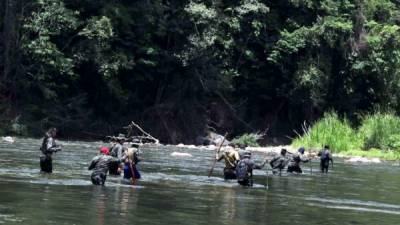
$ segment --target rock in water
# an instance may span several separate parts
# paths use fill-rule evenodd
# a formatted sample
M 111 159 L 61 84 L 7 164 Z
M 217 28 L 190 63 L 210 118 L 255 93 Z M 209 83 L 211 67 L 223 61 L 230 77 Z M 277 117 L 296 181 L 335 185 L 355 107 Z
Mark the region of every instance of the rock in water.
M 14 138 L 10 136 L 5 136 L 7 137 L 2 137 L 2 140 L 9 143 L 14 143 L 15 141 L 15 139 Z
M 170 154 L 172 155 L 170 156 L 177 157 L 192 157 L 192 155 L 188 153 L 174 152 Z

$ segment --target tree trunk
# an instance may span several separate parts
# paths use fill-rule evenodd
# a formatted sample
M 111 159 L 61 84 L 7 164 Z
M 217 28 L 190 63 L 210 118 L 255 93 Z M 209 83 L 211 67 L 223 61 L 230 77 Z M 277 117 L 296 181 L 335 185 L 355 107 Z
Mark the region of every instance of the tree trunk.
M 5 8 L 3 30 L 3 40 L 4 46 L 3 59 L 4 57 L 3 73 L 1 79 L 1 83 L 7 82 L 12 75 L 14 57 L 15 53 L 16 33 L 15 27 L 16 27 L 16 0 L 5 0 Z

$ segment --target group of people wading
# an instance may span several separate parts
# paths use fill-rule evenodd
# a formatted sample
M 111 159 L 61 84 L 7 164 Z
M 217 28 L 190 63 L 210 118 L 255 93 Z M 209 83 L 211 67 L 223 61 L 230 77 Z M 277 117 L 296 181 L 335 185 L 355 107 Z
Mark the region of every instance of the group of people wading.
M 122 133 L 119 136 L 111 138 L 111 147 L 101 147 L 98 155 L 93 158 L 88 168 L 93 171 L 91 175 L 91 180 L 94 185 L 104 185 L 107 175 L 119 176 L 123 173 L 122 183 L 134 185 L 141 176 L 136 166 L 140 161 L 138 154 L 138 144 L 131 144 L 131 147 L 126 147 L 124 144 L 127 140 Z M 224 160 L 225 164 L 223 171 L 224 179 L 229 180 L 236 179 L 239 184 L 245 186 L 253 186 L 253 169 L 262 169 L 268 162 L 266 158 L 261 165 L 256 163 L 251 159 L 251 151 L 245 150 L 246 146 L 243 145 L 231 146 L 225 150 L 221 155 L 217 152 L 215 158 L 218 161 Z M 281 150 L 280 154 L 272 158 L 269 163 L 274 174 L 280 174 L 286 169 L 287 173 L 303 173 L 300 164 L 305 163 L 311 160 L 304 155 L 305 150 L 302 146 L 296 153 L 291 153 L 284 149 Z M 40 163 L 41 171 L 47 173 L 52 173 L 53 169 L 52 162 L 52 154 L 61 150 L 61 146 L 57 145 L 55 139 L 57 132 L 56 128 L 51 128 L 46 133 L 40 148 L 42 154 L 40 157 Z M 321 173 L 328 173 L 330 161 L 333 167 L 333 160 L 328 145 L 317 154 L 320 158 L 320 167 Z
M 253 169 L 261 169 L 268 163 L 268 159 L 265 159 L 262 164 L 255 163 L 251 158 L 251 152 L 245 149 L 244 145 L 239 146 L 231 146 L 225 150 L 222 154 L 216 153 L 216 160 L 219 161 L 224 160 L 225 166 L 223 170 L 224 178 L 226 180 L 236 179 L 239 184 L 245 186 L 253 186 Z M 280 154 L 272 158 L 269 162 L 273 172 L 273 174 L 277 174 L 281 175 L 282 171 L 286 169 L 287 173 L 302 173 L 302 170 L 300 166 L 301 163 L 305 163 L 310 161 L 310 159 L 304 155 L 306 149 L 302 147 L 298 149 L 297 153 L 291 153 L 282 148 Z M 333 160 L 328 146 L 325 146 L 323 150 L 319 151 L 318 155 L 320 158 L 320 169 L 321 173 L 328 173 L 330 161 L 333 167 Z
M 122 183 L 127 184 L 135 184 L 137 180 L 141 178 L 141 176 L 136 166 L 140 160 L 138 156 L 138 149 L 139 145 L 135 144 L 131 144 L 130 148 L 125 147 L 124 144 L 127 140 L 123 134 L 120 134 L 119 136 L 111 138 L 111 147 L 100 147 L 100 154 L 96 156 L 92 159 L 91 163 L 88 169 L 93 171 L 91 175 L 91 180 L 94 185 L 104 185 L 107 176 L 107 172 L 111 175 L 115 176 L 119 176 L 123 173 Z
M 136 166 L 140 161 L 138 154 L 138 144 L 133 144 L 128 149 L 124 144 L 127 140 L 123 134 L 120 134 L 119 136 L 111 138 L 111 147 L 101 147 L 98 155 L 93 158 L 88 168 L 88 169 L 93 171 L 91 175 L 91 180 L 94 185 L 104 185 L 108 173 L 109 175 L 119 176 L 123 173 L 122 183 L 127 184 L 135 184 L 137 180 L 141 178 L 141 176 Z M 42 154 L 40 157 L 40 164 L 41 172 L 46 173 L 53 173 L 52 158 L 52 154 L 62 150 L 60 146 L 56 144 L 55 138 L 57 134 L 57 128 L 51 128 L 46 133 L 40 148 Z

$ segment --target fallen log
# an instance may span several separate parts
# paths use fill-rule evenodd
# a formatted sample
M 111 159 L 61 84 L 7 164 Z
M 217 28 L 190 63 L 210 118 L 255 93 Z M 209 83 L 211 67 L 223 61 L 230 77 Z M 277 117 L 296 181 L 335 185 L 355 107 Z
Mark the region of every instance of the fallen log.
M 128 129 L 128 139 L 135 140 L 135 142 L 138 142 L 143 143 L 143 140 L 149 140 L 153 142 L 155 143 L 153 144 L 158 144 L 161 142 L 156 138 L 154 137 L 143 129 L 137 124 L 135 122 L 131 121 L 131 123 L 127 126 L 124 128 Z M 135 128 L 141 132 L 142 134 L 143 135 L 133 136 L 132 135 L 133 131 Z

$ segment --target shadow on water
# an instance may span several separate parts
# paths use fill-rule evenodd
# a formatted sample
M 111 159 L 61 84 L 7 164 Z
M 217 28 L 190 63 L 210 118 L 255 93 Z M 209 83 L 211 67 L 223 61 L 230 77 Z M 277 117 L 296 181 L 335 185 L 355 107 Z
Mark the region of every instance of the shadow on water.
M 153 148 L 142 148 L 143 162 L 139 165 L 143 178 L 136 187 L 121 184 L 120 177 L 107 176 L 106 187 L 92 186 L 90 180 L 90 172 L 86 169 L 93 156 L 97 154 L 98 147 L 104 144 L 97 142 L 63 142 L 64 150 L 54 156 L 54 174 L 40 174 L 38 161 L 40 140 L 32 139 L 19 139 L 16 144 L 0 143 L 0 224 L 14 224 L 25 223 L 34 225 L 51 224 L 125 224 L 129 223 L 144 224 L 302 224 L 397 224 L 400 219 L 400 187 L 399 168 L 388 164 L 374 165 L 354 165 L 338 162 L 330 174 L 322 175 L 316 172 L 318 164 L 314 162 L 312 175 L 308 164 L 304 166 L 304 175 L 292 175 L 272 176 L 270 170 L 267 178 L 265 170 L 256 170 L 254 174 L 255 187 L 251 188 L 240 187 L 235 181 L 225 181 L 222 177 L 222 163 L 218 163 L 211 178 L 207 176 L 215 151 L 201 149 Z M 264 156 L 260 153 L 255 153 L 254 157 L 259 163 Z M 174 151 L 186 154 L 172 154 Z

